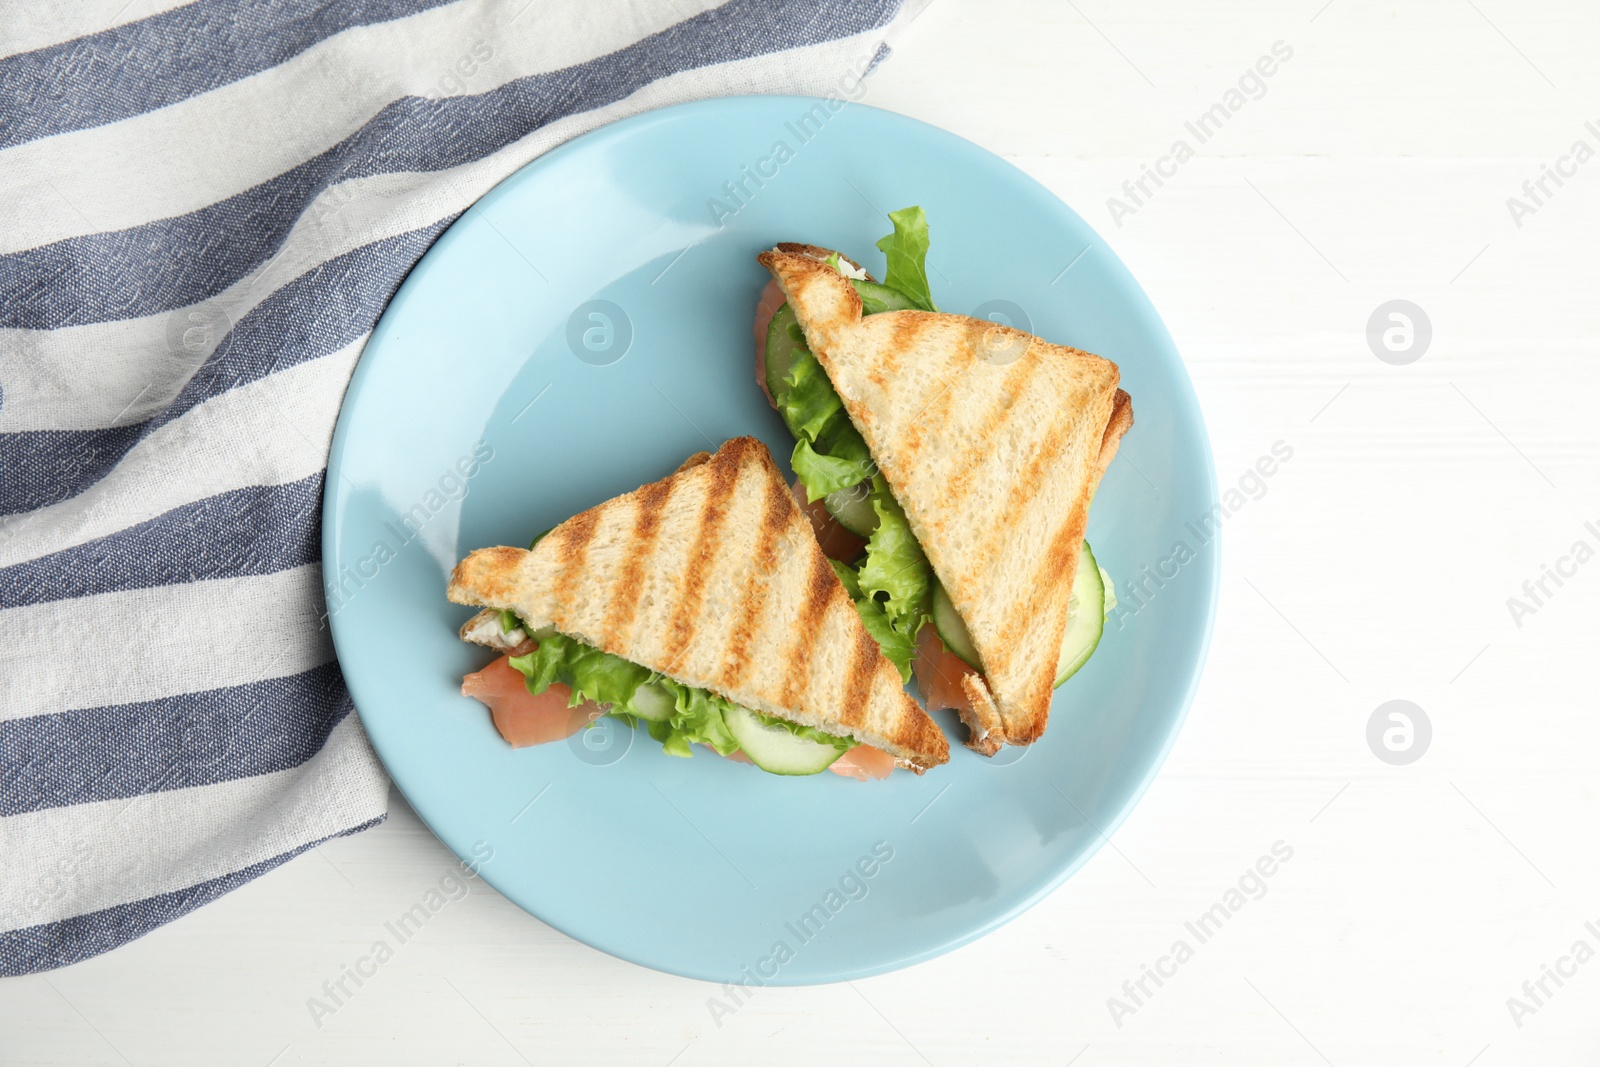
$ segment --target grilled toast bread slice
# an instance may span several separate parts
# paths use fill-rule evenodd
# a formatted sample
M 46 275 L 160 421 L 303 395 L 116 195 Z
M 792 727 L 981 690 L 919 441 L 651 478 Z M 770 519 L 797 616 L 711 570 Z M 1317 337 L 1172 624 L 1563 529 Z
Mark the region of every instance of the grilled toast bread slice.
M 839 394 L 974 641 L 983 670 L 967 723 L 973 734 L 968 746 L 990 754 L 1002 743 L 1029 744 L 1045 729 L 1068 604 L 1092 494 L 1132 419 L 1131 404 L 1111 361 L 990 322 L 957 315 L 909 310 L 863 316 L 860 298 L 844 278 L 816 258 L 778 248 L 757 257 L 781 286 L 813 352 Z
M 949 759 L 948 743 L 939 728 L 903 689 L 899 674 L 866 630 L 767 449 L 753 437 L 728 440 L 715 454 L 668 477 L 579 513 L 546 534 L 531 551 L 507 547 L 477 549 L 455 568 L 446 593 L 452 602 L 513 611 L 535 630 L 547 626 L 690 686 L 701 687 L 764 714 L 807 725 L 881 749 L 918 774 Z

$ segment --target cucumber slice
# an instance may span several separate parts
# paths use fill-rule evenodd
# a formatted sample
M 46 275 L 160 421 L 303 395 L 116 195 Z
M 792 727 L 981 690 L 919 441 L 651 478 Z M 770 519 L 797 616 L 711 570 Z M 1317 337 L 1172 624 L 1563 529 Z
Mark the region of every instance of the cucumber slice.
M 970 635 L 965 624 L 956 611 L 948 594 L 940 582 L 935 581 L 932 599 L 932 617 L 939 636 L 947 648 L 975 670 L 983 671 Z
M 724 716 L 728 728 L 747 757 L 761 769 L 779 775 L 811 775 L 825 770 L 843 754 L 837 747 L 802 738 L 781 726 L 768 726 L 753 711 L 735 704 Z
M 670 719 L 675 709 L 675 701 L 673 695 L 662 686 L 652 682 L 648 682 L 638 686 L 628 710 L 639 718 L 654 722 L 664 722 Z
M 1059 687 L 1086 663 L 1095 650 L 1103 633 L 1105 617 L 1105 582 L 1087 541 L 1082 546 L 1069 607 L 1067 626 L 1061 644 L 1054 686 Z
M 896 310 L 915 309 L 916 305 L 908 298 L 897 290 L 871 281 L 851 279 L 851 284 L 862 299 L 864 315 Z
M 777 398 L 787 387 L 784 379 L 789 374 L 796 351 L 806 350 L 803 333 L 789 304 L 785 302 L 774 314 L 768 326 L 765 353 L 765 367 L 767 390 L 772 397 Z
M 872 482 L 865 481 L 857 485 L 825 496 L 822 501 L 829 513 L 848 531 L 862 537 L 869 537 L 876 528 L 878 520 L 870 498 Z

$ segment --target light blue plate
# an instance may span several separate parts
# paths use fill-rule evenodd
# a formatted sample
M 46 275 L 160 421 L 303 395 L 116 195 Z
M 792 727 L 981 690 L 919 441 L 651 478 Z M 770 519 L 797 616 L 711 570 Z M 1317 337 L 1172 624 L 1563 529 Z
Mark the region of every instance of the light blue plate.
M 650 967 L 712 981 L 830 982 L 888 971 L 943 953 L 988 932 L 1041 899 L 1093 854 L 1145 790 L 1174 739 L 1198 679 L 1213 615 L 1218 552 L 1203 523 L 1216 496 L 1208 441 L 1189 379 L 1165 329 L 1139 286 L 1096 233 L 1044 188 L 999 158 L 942 130 L 872 108 L 788 96 L 710 100 L 643 114 L 586 135 L 527 166 L 484 197 L 441 237 L 400 288 L 360 359 L 333 440 L 324 519 L 324 575 L 344 588 L 330 603 L 337 653 L 365 726 L 390 773 L 427 824 L 461 857 L 483 859 L 482 876 L 537 918 L 598 949 Z M 706 754 L 680 760 L 611 720 L 569 742 L 513 751 L 496 736 L 484 707 L 458 693 L 461 676 L 490 658 L 455 635 L 470 611 L 445 602 L 446 574 L 476 546 L 519 544 L 576 512 L 669 473 L 686 455 L 744 433 L 761 437 L 785 466 L 793 441 L 753 381 L 752 311 L 767 276 L 753 257 L 781 239 L 846 250 L 881 278 L 885 211 L 922 204 L 931 222 L 934 299 L 948 312 L 998 314 L 1050 340 L 1098 352 L 1119 363 L 1137 418 L 1093 505 L 1089 538 L 1126 606 L 1085 669 L 1058 692 L 1047 734 L 1036 745 L 985 759 L 961 747 L 954 717 L 940 716 L 953 741 L 950 765 L 867 784 L 829 774 L 788 780 Z

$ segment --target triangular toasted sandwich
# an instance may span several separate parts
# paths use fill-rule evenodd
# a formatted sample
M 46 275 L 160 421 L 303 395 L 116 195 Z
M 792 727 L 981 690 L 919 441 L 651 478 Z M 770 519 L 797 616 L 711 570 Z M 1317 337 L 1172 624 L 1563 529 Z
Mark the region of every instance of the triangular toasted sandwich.
M 577 514 L 538 539 L 530 550 L 508 547 L 477 549 L 456 567 L 447 588 L 450 601 L 486 608 L 463 627 L 462 637 L 503 650 L 527 693 L 497 691 L 492 679 L 469 680 L 463 692 L 507 698 L 524 705 L 553 691 L 564 698 L 556 713 L 591 700 L 591 713 L 610 713 L 646 727 L 671 752 L 686 756 L 693 741 L 784 775 L 812 773 L 841 764 L 857 777 L 881 777 L 896 764 L 919 773 L 948 760 L 948 743 L 939 728 L 905 692 L 899 675 L 881 653 L 766 448 L 752 437 L 730 439 L 714 455 L 698 454 L 671 476 Z M 535 739 L 548 740 L 572 732 L 558 728 Z M 496 711 L 503 735 L 517 741 Z
M 1053 688 L 1087 659 L 1102 633 L 1103 577 L 1084 543 L 1090 501 L 1133 416 L 1112 362 L 996 323 L 935 311 L 923 267 L 927 227 L 920 208 L 891 214 L 896 232 L 882 241 L 890 269 L 883 285 L 837 253 L 802 245 L 781 245 L 757 257 L 775 279 L 758 310 L 758 376 L 797 439 L 793 465 L 814 502 L 866 540 L 856 563 L 859 581 L 895 632 L 885 651 L 904 667 L 910 641 L 919 641 L 917 679 L 929 706 L 956 706 L 971 733 L 968 746 L 990 755 L 1002 744 L 1030 744 L 1045 730 Z M 1081 558 L 1086 574 L 1073 598 Z

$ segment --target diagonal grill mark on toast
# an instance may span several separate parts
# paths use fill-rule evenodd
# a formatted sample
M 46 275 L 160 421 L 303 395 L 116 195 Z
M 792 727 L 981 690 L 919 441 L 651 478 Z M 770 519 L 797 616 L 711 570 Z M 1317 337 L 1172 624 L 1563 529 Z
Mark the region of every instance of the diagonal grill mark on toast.
M 1022 493 L 1012 505 L 1019 509 L 1026 508 L 1045 485 L 1045 472 L 1052 463 L 1060 461 L 1060 454 L 1049 449 L 1050 440 L 1043 438 L 1027 461 Z M 1087 510 L 1098 484 L 1095 474 L 1098 456 L 1090 456 L 1079 479 L 1083 487 L 1081 501 L 1073 501 L 1077 512 L 1067 526 L 1080 529 L 1078 540 L 1082 539 L 1082 529 L 1086 524 Z M 993 542 L 999 534 L 998 530 L 982 545 L 981 552 L 987 554 L 993 552 Z M 1107 418 L 1108 425 L 1115 410 L 1115 398 L 1108 407 Z
M 594 535 L 598 522 L 599 515 L 592 510 L 583 512 L 564 523 L 550 536 L 561 568 L 560 575 L 555 584 L 555 598 L 557 603 L 572 603 L 575 599 L 574 594 L 585 569 L 585 559 L 587 548 Z
M 1058 599 L 1064 620 L 1071 579 L 1075 574 L 1078 558 L 1078 546 L 1082 542 L 1087 512 L 1083 510 L 1080 517 L 1059 530 L 1035 570 L 1035 588 L 1043 588 L 1048 584 L 1062 587 L 1059 591 L 1051 590 Z M 1026 716 L 1037 703 L 1036 695 L 1041 689 L 1044 695 L 1042 703 L 1047 716 L 1056 663 L 1049 657 L 1039 663 L 1026 683 L 1026 690 L 1017 704 Z M 1044 730 L 1046 723 L 1043 717 L 1029 718 L 1023 723 L 1028 729 L 1014 729 L 1010 721 L 1005 724 L 1010 743 L 1023 744 L 1031 743 Z M 1006 649 L 1013 647 L 1011 640 L 1018 627 L 1025 624 L 1024 613 L 1013 611 L 1004 632 Z
M 942 429 L 948 420 L 950 412 L 961 391 L 957 386 L 964 383 L 965 376 L 976 369 L 976 364 L 969 362 L 966 367 L 952 366 L 942 387 L 924 403 L 921 411 L 902 428 L 903 440 L 901 451 L 908 463 L 921 453 L 925 438 L 925 434 L 930 427 Z
M 883 356 L 882 361 L 866 375 L 868 380 L 875 386 L 888 392 L 888 383 L 899 375 L 899 354 L 917 342 L 917 337 L 937 320 L 928 312 L 916 312 L 912 309 L 893 313 L 896 318 L 889 346 L 880 346 Z M 912 426 L 904 444 L 904 451 L 907 459 L 912 458 L 922 446 L 922 437 L 916 428 L 921 422 L 919 418 Z
M 924 406 L 917 416 L 904 427 L 901 452 L 909 462 L 921 453 L 927 429 L 931 427 L 943 428 L 955 401 L 958 390 L 954 387 L 963 371 L 957 371 Z
M 1040 359 L 1025 354 L 1004 371 L 1001 386 L 1001 398 L 991 406 L 961 457 L 954 462 L 955 474 L 947 481 L 948 507 L 956 511 L 974 484 L 974 473 L 981 463 L 982 456 L 996 436 L 1026 404 L 1026 392 L 1040 371 Z M 1036 492 L 1039 487 L 1036 479 L 1027 488 Z M 975 362 L 968 369 L 968 374 L 979 369 Z M 1003 402 L 1004 397 L 1011 397 L 1010 403 Z
M 1058 533 L 1058 539 L 1067 538 L 1066 545 L 1053 544 L 1036 571 L 1033 588 L 1044 588 L 1046 583 L 1053 581 L 1066 586 L 1061 597 L 1067 599 L 1075 580 L 1079 556 L 1076 547 L 1085 537 L 1089 511 L 1101 479 L 1120 441 L 1121 435 L 1132 424 L 1131 403 L 1125 391 L 1115 388 L 1109 407 L 1106 428 L 1102 433 L 1099 454 L 1089 462 L 1084 478 L 1085 484 L 1072 521 Z M 1014 619 L 1003 635 L 1009 643 L 1015 640 L 1018 625 Z M 1108 440 L 1120 412 L 1125 419 L 1116 438 Z
M 1050 447 L 1057 442 L 1049 436 L 1040 436 L 1033 443 L 1031 453 L 1025 461 L 1021 482 L 1021 493 L 1007 504 L 1020 513 L 1030 505 L 1035 497 L 1045 489 L 1048 483 L 1045 475 L 1050 466 L 1061 459 L 1061 452 Z M 1008 531 L 1003 527 L 995 527 L 981 544 L 974 558 L 987 559 L 994 557 L 996 542 L 1004 537 Z M 964 469 L 962 474 L 951 480 L 951 495 L 957 501 L 971 490 L 971 479 Z M 1022 407 L 1020 399 L 1013 407 Z
M 788 706 L 796 706 L 797 697 L 810 690 L 810 658 L 823 622 L 835 594 L 843 598 L 844 590 L 820 548 L 813 541 L 811 564 L 804 603 L 796 623 L 797 635 L 784 660 L 785 678 L 782 703 Z M 803 678 L 806 688 L 797 693 L 796 685 Z
M 1038 622 L 1039 614 L 1038 599 L 1042 595 L 1048 605 L 1052 596 L 1065 596 L 1055 590 L 1057 585 L 1066 584 L 1066 594 L 1070 594 L 1071 578 L 1067 568 L 1075 571 L 1076 560 L 1075 545 L 1081 541 L 1086 523 L 1088 503 L 1095 487 L 1092 478 L 1093 460 L 1082 474 L 1086 492 L 1073 503 L 1074 513 L 1066 526 L 1058 532 L 1056 542 L 1064 536 L 1070 540 L 1065 564 L 1056 558 L 1058 548 L 1055 541 L 1043 556 L 1031 588 L 1036 592 L 1030 603 L 1014 605 L 1008 613 L 997 646 L 1001 651 L 999 662 L 989 665 L 991 670 L 1001 670 L 1011 662 L 1010 651 L 1018 645 L 1020 629 Z M 1050 447 L 1053 442 L 1050 437 L 1040 437 L 1035 443 L 1024 469 L 1021 494 L 1009 505 L 1020 511 L 1027 508 L 1047 484 L 1046 473 L 1052 464 L 1060 461 L 1060 452 Z M 1005 530 L 996 528 L 982 544 L 976 558 L 994 558 L 996 541 L 1005 536 Z M 957 495 L 967 491 L 970 486 L 960 485 L 952 488 Z M 1114 408 L 1114 401 L 1107 411 L 1108 424 Z
M 903 311 L 897 316 L 892 335 L 892 344 L 880 349 L 882 357 L 878 365 L 869 374 L 869 379 L 880 388 L 886 388 L 886 381 L 895 378 L 899 369 L 899 354 L 909 350 L 919 336 L 931 323 L 931 318 L 925 313 L 917 311 Z
M 945 482 L 944 491 L 953 510 L 971 490 L 974 482 L 973 473 L 983 452 L 997 434 L 1025 404 L 1025 393 L 1035 379 L 1040 368 L 1039 357 L 1025 355 L 1005 369 L 1001 387 L 1004 395 L 1014 397 L 1010 404 L 995 403 L 991 405 L 972 442 L 960 456 L 949 460 L 955 472 Z M 955 401 L 958 390 L 946 387 L 929 405 L 937 405 L 931 418 L 920 418 L 916 425 L 907 429 L 907 446 L 902 452 L 908 459 L 918 451 L 924 427 L 942 425 Z M 1002 535 L 1002 528 L 997 528 L 983 548 L 974 558 L 989 558 L 994 537 Z M 977 362 L 970 362 L 968 366 L 957 371 L 958 375 L 970 374 L 980 369 Z M 1036 470 L 1030 473 L 1030 496 L 1039 489 Z M 999 666 L 985 663 L 991 670 Z M 1046 442 L 1041 440 L 1041 450 Z
M 699 468 L 708 472 L 710 480 L 693 544 L 684 567 L 683 591 L 669 621 L 663 657 L 674 670 L 691 641 L 705 596 L 705 579 L 714 562 L 716 547 L 721 538 L 721 529 L 727 517 L 728 504 L 737 483 L 739 470 L 738 450 L 726 447 Z
M 757 624 L 764 616 L 767 590 L 776 572 L 776 549 L 778 538 L 790 523 L 797 509 L 787 487 L 780 478 L 771 478 L 766 483 L 760 530 L 753 555 L 754 564 L 730 639 L 729 660 L 726 669 L 727 684 L 731 687 L 741 684 L 750 666 L 749 651 Z
M 1031 587 L 1036 593 L 1026 604 L 1013 604 L 1002 626 L 997 646 L 1005 650 L 1001 662 L 992 669 L 1003 672 L 1011 663 L 1011 651 L 1019 645 L 1021 630 L 1040 625 L 1047 611 L 1059 610 L 1064 621 L 1079 558 L 1079 548 L 1086 530 L 1089 501 L 1094 487 L 1089 483 L 1074 503 L 1072 519 L 1058 531 L 1033 569 Z M 1016 744 L 1028 744 L 1044 731 L 1046 719 L 1033 713 L 1041 705 L 1047 715 L 1056 663 L 1047 656 L 1036 665 L 1030 677 L 1026 678 L 1017 699 L 1007 701 L 1006 710 L 1018 709 L 1021 719 L 1014 728 L 1012 719 L 1002 712 L 1009 741 Z
M 855 646 L 841 708 L 841 720 L 848 725 L 855 725 L 863 719 L 871 693 L 872 685 L 880 664 L 880 649 L 876 642 L 863 627 L 856 632 Z
M 614 587 L 618 593 L 611 598 L 602 623 L 602 632 L 609 647 L 621 647 L 628 643 L 640 603 L 642 588 L 641 578 L 654 552 L 660 521 L 673 490 L 674 482 L 669 478 L 644 486 L 635 493 L 634 545 L 626 556 L 620 578 Z

